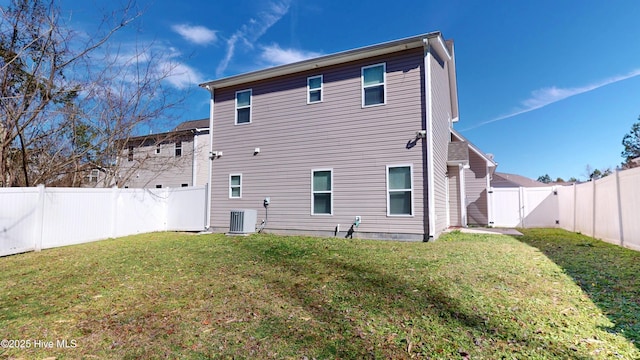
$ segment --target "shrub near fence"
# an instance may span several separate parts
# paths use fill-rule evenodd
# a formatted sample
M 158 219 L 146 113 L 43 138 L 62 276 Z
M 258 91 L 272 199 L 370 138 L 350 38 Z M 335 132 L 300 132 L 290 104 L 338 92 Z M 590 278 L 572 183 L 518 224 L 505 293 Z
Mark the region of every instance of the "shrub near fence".
M 560 214 L 560 227 L 570 231 L 578 232 L 619 245 L 640 250 L 640 167 L 628 170 L 618 171 L 611 175 L 595 181 L 564 187 L 558 187 Z
M 47 188 L 41 186 L 36 188 L 0 188 L 0 249 L 0 256 L 23 252 L 76 244 L 110 238 L 155 231 L 200 231 L 206 228 L 207 200 L 206 187 L 147 189 L 129 189 Z

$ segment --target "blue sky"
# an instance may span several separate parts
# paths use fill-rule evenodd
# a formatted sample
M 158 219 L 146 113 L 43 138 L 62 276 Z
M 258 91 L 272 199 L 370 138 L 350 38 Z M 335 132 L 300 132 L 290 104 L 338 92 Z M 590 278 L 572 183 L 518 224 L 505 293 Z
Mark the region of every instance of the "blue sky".
M 454 39 L 459 93 L 460 120 L 454 127 L 485 152 L 494 154 L 499 171 L 518 174 L 534 178 L 547 173 L 552 177 L 585 179 L 587 164 L 594 168 L 614 168 L 621 163 L 622 139 L 640 115 L 640 5 L 637 1 L 473 1 L 335 1 L 282 0 L 272 1 L 194 1 L 142 0 L 137 3 L 145 11 L 133 26 L 118 34 L 113 40 L 127 47 L 136 42 L 153 42 L 156 50 L 169 54 L 176 67 L 169 84 L 190 97 L 182 116 L 184 120 L 208 118 L 208 93 L 197 86 L 201 82 L 290 62 L 440 30 L 446 39 Z M 118 2 L 82 2 L 63 0 L 61 4 L 70 22 L 80 29 L 96 24 L 97 9 L 106 9 Z

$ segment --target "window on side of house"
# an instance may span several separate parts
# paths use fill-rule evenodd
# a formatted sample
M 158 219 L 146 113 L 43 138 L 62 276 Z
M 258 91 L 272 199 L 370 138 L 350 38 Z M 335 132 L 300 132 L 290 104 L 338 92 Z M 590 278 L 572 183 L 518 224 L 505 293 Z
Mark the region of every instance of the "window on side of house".
M 250 88 L 249 90 L 237 91 L 236 94 L 236 114 L 235 123 L 236 125 L 240 124 L 251 123 L 252 91 Z
M 162 188 L 162 185 L 161 184 L 157 184 L 156 186 L 155 184 L 155 188 Z
M 362 106 L 365 107 L 385 104 L 386 100 L 386 63 L 382 63 L 374 65 L 362 67 Z
M 333 195 L 332 186 L 333 181 L 332 176 L 332 169 L 322 169 L 320 170 L 312 170 L 312 215 L 332 215 L 333 206 L 332 195 Z
M 229 177 L 229 198 L 241 198 L 242 196 L 242 175 L 240 174 L 231 174 Z
M 160 154 L 161 152 L 161 145 L 162 144 L 158 143 L 157 142 L 155 152 L 156 154 Z
M 127 159 L 129 162 L 133 161 L 134 153 L 134 148 L 133 146 L 129 146 L 128 149 L 128 154 Z
M 180 157 L 182 154 L 182 143 L 181 141 L 177 141 L 175 144 L 175 157 Z
M 98 169 L 93 169 L 90 172 L 89 176 L 88 174 L 88 182 L 94 184 L 98 183 L 99 171 Z
M 310 104 L 315 103 L 322 102 L 323 98 L 323 75 L 308 77 L 307 80 L 307 88 L 308 92 L 307 103 Z
M 413 188 L 412 165 L 400 165 L 398 166 L 387 166 L 387 215 L 392 216 L 413 216 Z

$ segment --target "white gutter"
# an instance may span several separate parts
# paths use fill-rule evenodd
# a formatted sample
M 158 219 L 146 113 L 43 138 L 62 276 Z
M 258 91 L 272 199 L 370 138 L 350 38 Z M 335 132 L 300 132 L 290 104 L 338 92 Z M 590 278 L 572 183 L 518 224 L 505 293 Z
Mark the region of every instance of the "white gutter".
M 194 132 L 193 137 L 193 144 L 192 165 L 192 186 L 197 186 L 196 181 L 197 181 L 196 177 L 197 169 L 197 133 L 197 128 Z
M 423 43 L 425 54 L 424 58 L 425 76 L 425 88 L 426 92 L 425 96 L 426 112 L 426 142 L 427 152 L 425 158 L 427 169 L 427 175 L 428 227 L 428 239 L 435 239 L 435 218 L 436 214 L 435 209 L 434 168 L 433 139 L 432 89 L 431 82 L 432 75 L 431 64 L 431 46 L 428 38 L 424 38 Z
M 211 225 L 211 213 L 212 201 L 211 186 L 213 171 L 212 167 L 213 165 L 212 157 L 211 157 L 213 150 L 213 131 L 214 109 L 214 88 L 207 85 L 206 87 L 209 91 L 211 96 L 210 99 L 209 129 L 209 149 L 207 159 L 209 160 L 208 165 L 208 180 L 206 186 L 207 201 L 206 216 L 206 229 L 210 231 Z
M 443 53 L 443 58 L 450 59 L 450 54 L 442 42 L 441 32 L 433 32 L 407 38 L 355 49 L 333 54 L 318 57 L 294 63 L 273 67 L 248 73 L 233 76 L 203 83 L 199 86 L 211 89 L 232 86 L 290 74 L 354 61 L 409 49 L 421 47 L 426 39 L 438 39 L 443 44 L 436 44 Z

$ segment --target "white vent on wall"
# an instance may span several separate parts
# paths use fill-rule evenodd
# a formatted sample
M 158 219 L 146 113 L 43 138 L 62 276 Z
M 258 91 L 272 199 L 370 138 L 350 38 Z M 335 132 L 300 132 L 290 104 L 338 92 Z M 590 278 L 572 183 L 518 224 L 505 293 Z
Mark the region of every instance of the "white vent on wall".
M 254 233 L 256 225 L 257 217 L 257 210 L 245 209 L 243 210 L 232 210 L 230 214 L 230 234 L 245 234 Z

